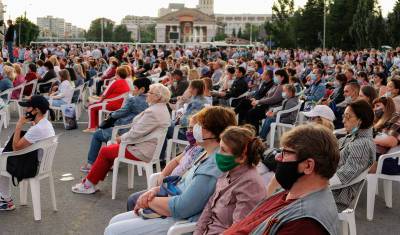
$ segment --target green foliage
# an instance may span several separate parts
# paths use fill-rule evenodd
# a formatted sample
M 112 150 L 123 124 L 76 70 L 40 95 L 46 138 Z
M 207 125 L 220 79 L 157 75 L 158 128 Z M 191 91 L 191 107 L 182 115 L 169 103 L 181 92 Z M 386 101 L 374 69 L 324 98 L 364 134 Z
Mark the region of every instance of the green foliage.
M 118 25 L 114 28 L 113 37 L 113 41 L 116 42 L 127 42 L 131 41 L 131 32 L 128 31 L 126 25 Z
M 29 45 L 31 41 L 35 41 L 37 38 L 39 34 L 39 27 L 35 24 L 24 17 L 17 17 L 15 27 L 17 36 L 16 41 L 17 45 L 19 45 L 19 41 L 22 45 Z
M 113 37 L 113 32 L 114 24 L 111 20 L 104 18 L 99 18 L 92 21 L 89 30 L 87 31 L 86 38 L 89 41 L 101 41 L 101 25 L 103 22 L 103 41 L 107 42 L 108 41 L 112 41 Z
M 151 43 L 155 41 L 155 24 L 150 24 L 152 25 L 142 26 L 140 28 L 140 42 L 145 43 Z
M 391 44 L 394 45 L 400 45 L 400 29 L 399 31 L 400 23 L 400 0 L 397 0 L 397 1 L 392 12 L 388 14 L 388 22 L 387 20 L 388 28 L 388 35 L 390 35 L 390 37 L 389 39 Z

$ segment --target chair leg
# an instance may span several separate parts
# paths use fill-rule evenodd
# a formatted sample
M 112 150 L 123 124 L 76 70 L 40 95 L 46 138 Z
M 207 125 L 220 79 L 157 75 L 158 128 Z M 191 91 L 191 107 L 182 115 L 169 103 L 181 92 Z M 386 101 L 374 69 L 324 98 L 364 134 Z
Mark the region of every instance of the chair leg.
M 157 172 L 161 172 L 161 168 L 160 161 L 157 161 L 156 164 L 156 168 Z
M 150 189 L 150 177 L 153 173 L 153 166 L 151 165 L 149 165 L 145 167 L 146 173 L 147 184 L 147 188 Z
M 371 221 L 373 219 L 374 209 L 375 197 L 376 193 L 377 185 L 378 178 L 377 178 L 376 174 L 368 174 L 367 177 L 367 220 Z
M 56 199 L 55 192 L 54 181 L 52 173 L 49 174 L 49 179 L 50 189 L 51 197 L 53 209 L 55 211 L 57 211 Z
M 347 219 L 349 220 L 347 220 L 349 227 L 350 235 L 357 235 L 356 231 L 356 227 L 355 216 L 354 212 L 349 214 L 348 213 Z
M 134 165 L 130 164 L 128 164 L 128 189 L 133 189 L 134 187 Z
M 140 176 L 144 175 L 143 174 L 143 168 L 141 166 L 137 166 L 138 174 Z
M 118 174 L 119 166 L 119 162 L 117 157 L 114 161 L 113 173 L 112 184 L 112 199 L 114 200 L 116 196 L 116 190 Z
M 386 205 L 388 208 L 392 208 L 392 181 L 388 180 L 384 180 L 383 182 L 384 192 L 385 201 Z
M 276 131 L 276 127 L 275 123 L 272 123 L 270 127 L 270 139 L 269 148 L 273 148 L 274 147 L 275 135 Z
M 28 185 L 28 181 L 26 180 L 24 180 L 19 183 L 20 195 L 20 204 L 23 205 L 27 205 L 27 195 Z
M 34 219 L 37 220 L 41 220 L 41 210 L 40 191 L 40 182 L 38 179 L 32 178 L 30 180 L 29 178 L 30 188 L 31 188 L 32 200 L 34 215 Z
M 342 224 L 342 235 L 349 235 L 349 225 L 347 221 L 343 221 L 341 222 Z
M 166 158 L 166 160 L 165 158 L 167 164 L 171 161 L 172 153 L 172 148 L 173 142 L 172 144 L 172 139 L 171 139 L 167 141 L 167 145 L 165 154 Z

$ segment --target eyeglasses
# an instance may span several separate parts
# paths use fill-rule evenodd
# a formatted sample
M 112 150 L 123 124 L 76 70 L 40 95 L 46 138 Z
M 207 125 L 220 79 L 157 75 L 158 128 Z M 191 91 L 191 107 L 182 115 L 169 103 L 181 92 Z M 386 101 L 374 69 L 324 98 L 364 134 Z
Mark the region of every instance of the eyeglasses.
M 279 148 L 278 152 L 281 153 L 282 157 L 285 157 L 285 155 L 287 156 L 289 154 L 296 154 L 298 153 L 294 150 L 287 149 L 283 148 Z
M 354 116 L 347 114 L 348 115 L 344 114 L 342 117 L 343 120 L 349 120 L 354 117 Z

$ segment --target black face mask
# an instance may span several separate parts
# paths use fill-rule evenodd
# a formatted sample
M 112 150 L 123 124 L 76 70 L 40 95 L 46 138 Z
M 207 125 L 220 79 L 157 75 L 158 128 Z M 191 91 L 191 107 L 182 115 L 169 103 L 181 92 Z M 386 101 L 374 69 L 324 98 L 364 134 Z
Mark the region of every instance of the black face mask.
M 295 182 L 302 176 L 305 174 L 303 173 L 299 173 L 298 170 L 298 165 L 303 161 L 293 161 L 291 162 L 279 162 L 277 163 L 277 167 L 275 173 L 275 177 L 279 184 L 286 190 L 290 190 Z
M 375 117 L 379 119 L 384 115 L 384 113 L 383 109 L 378 109 L 374 111 Z
M 31 121 L 34 121 L 37 115 L 38 114 L 33 114 L 31 110 L 30 112 L 26 112 L 25 114 L 25 118 Z

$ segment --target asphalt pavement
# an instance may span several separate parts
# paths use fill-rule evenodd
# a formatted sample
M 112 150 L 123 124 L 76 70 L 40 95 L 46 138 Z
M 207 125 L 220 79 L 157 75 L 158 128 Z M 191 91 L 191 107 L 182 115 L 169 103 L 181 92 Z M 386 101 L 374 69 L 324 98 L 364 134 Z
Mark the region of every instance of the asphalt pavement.
M 85 162 L 91 138 L 91 134 L 81 132 L 86 128 L 86 123 L 80 123 L 77 130 L 66 131 L 61 123 L 55 123 L 56 134 L 62 133 L 54 161 L 53 170 L 58 211 L 54 212 L 52 208 L 48 180 L 44 179 L 41 183 L 41 203 L 42 221 L 34 221 L 30 194 L 28 190 L 28 206 L 19 206 L 19 188 L 12 187 L 12 193 L 16 206 L 15 211 L 5 212 L 0 212 L 0 234 L 41 234 L 45 235 L 56 234 L 102 234 L 110 219 L 115 215 L 126 211 L 126 199 L 132 193 L 146 188 L 146 181 L 145 176 L 135 176 L 134 189 L 128 191 L 127 184 L 127 168 L 124 164 L 120 169 L 117 188 L 117 196 L 116 200 L 111 200 L 111 185 L 112 175 L 111 171 L 104 181 L 99 184 L 100 191 L 92 195 L 79 195 L 71 192 L 71 186 L 80 181 L 84 174 L 79 171 L 79 167 Z M 373 221 L 366 221 L 366 187 L 361 195 L 356 212 L 357 234 L 362 235 L 400 235 L 400 188 L 398 183 L 393 184 L 393 209 L 386 208 L 383 197 L 383 186 L 380 182 L 380 195 L 376 197 L 374 219 Z M 2 129 L 0 143 L 2 147 L 8 138 L 13 132 L 15 125 L 16 117 L 12 117 L 13 124 L 7 129 Z M 74 180 L 65 182 L 61 180 L 65 174 L 71 174 Z

